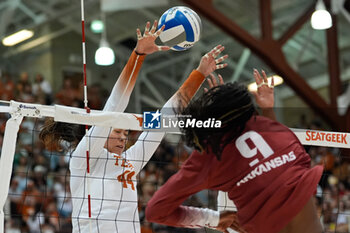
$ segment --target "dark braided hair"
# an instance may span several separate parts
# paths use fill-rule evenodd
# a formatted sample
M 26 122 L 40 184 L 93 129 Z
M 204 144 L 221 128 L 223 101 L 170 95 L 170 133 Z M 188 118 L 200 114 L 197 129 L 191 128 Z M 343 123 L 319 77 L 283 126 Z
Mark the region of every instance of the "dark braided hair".
M 84 135 L 84 126 L 69 124 L 70 123 L 55 122 L 53 118 L 47 118 L 39 134 L 39 139 L 43 141 L 45 145 L 46 146 L 56 149 L 60 150 L 61 148 L 60 143 L 61 141 L 65 141 L 69 142 L 73 146 L 74 146 L 81 140 Z
M 183 128 L 182 131 L 185 136 L 185 140 L 187 144 L 201 151 L 211 152 L 215 154 L 219 161 L 224 147 L 241 134 L 245 127 L 246 122 L 251 118 L 256 111 L 251 95 L 245 86 L 244 86 L 235 82 L 233 83 L 229 83 L 211 88 L 207 93 L 205 93 L 197 99 L 193 101 L 186 107 L 176 112 L 180 115 L 178 120 L 187 120 L 189 115 L 193 119 L 204 121 L 210 119 L 221 120 L 221 128 L 200 128 L 196 127 L 192 128 Z

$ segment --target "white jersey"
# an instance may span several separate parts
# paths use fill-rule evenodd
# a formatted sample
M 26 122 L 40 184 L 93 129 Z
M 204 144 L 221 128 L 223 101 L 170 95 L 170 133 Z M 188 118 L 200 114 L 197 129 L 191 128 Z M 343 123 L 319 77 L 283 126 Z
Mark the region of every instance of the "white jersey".
M 82 139 L 73 153 L 70 161 L 71 183 L 70 182 L 73 203 L 72 224 L 74 233 L 96 232 L 121 233 L 140 233 L 140 225 L 137 204 L 136 176 L 147 163 L 159 145 L 165 134 L 164 132 L 143 132 L 139 137 L 136 143 L 121 155 L 113 154 L 104 149 L 104 145 L 109 133 L 112 129 L 93 126 L 88 133 L 88 137 Z M 117 111 L 122 112 L 125 110 L 135 83 L 137 74 L 141 66 L 144 56 L 138 56 L 133 52 L 127 64 L 113 89 L 104 109 L 106 111 Z M 180 88 L 178 92 L 163 106 L 172 109 L 178 101 L 177 94 L 180 96 L 192 97 L 196 92 L 204 80 L 204 76 L 197 71 L 194 71 Z M 90 174 L 87 173 L 86 158 L 87 144 L 89 148 L 90 161 L 89 166 Z M 89 209 L 89 202 L 88 197 L 90 193 L 91 206 Z
M 158 146 L 165 133 L 153 133 L 144 132 L 140 136 L 138 141 L 130 148 L 120 156 L 116 154 L 110 153 L 104 148 L 99 158 L 91 159 L 90 164 L 95 164 L 91 169 L 91 174 L 89 179 L 85 169 L 76 169 L 71 166 L 75 163 L 70 163 L 71 177 L 71 182 L 73 201 L 73 211 L 72 216 L 73 228 L 73 232 L 90 232 L 90 221 L 91 223 L 92 232 L 109 232 L 128 233 L 132 232 L 139 233 L 140 229 L 138 210 L 136 182 L 136 176 L 148 161 Z M 88 197 L 87 199 L 88 187 L 88 181 L 90 184 L 91 208 L 91 220 L 89 218 Z
M 136 175 L 152 155 L 156 149 L 164 135 L 163 133 L 153 133 L 152 144 L 147 145 L 147 151 L 144 151 L 145 145 L 143 141 L 152 136 L 147 133 L 143 133 L 135 144 L 120 156 L 109 152 L 104 147 L 105 142 L 109 134 L 112 129 L 93 126 L 88 133 L 88 137 L 83 138 L 73 153 L 69 164 L 71 175 L 70 184 L 71 188 L 73 208 L 72 217 L 73 232 L 115 232 L 120 233 L 125 232 L 140 232 L 140 226 L 137 205 L 136 180 Z M 104 108 L 105 111 L 114 111 L 123 112 L 127 105 L 139 71 L 143 62 L 144 56 L 138 56 L 133 52 L 129 60 L 118 79 Z M 90 173 L 87 173 L 86 156 L 87 146 L 89 146 L 89 169 Z M 144 161 L 135 161 L 136 157 Z M 89 209 L 89 196 L 91 205 Z

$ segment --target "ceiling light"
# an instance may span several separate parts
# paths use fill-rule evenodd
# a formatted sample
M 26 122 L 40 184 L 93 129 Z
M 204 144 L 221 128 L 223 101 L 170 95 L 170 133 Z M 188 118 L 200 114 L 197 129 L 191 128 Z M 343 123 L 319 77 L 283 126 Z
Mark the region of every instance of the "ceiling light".
M 104 66 L 108 66 L 114 64 L 115 60 L 115 56 L 113 51 L 106 40 L 102 38 L 100 43 L 100 47 L 97 50 L 95 54 L 95 63 L 98 65 Z
M 323 30 L 332 27 L 332 18 L 329 12 L 327 11 L 325 6 L 323 0 L 318 0 L 316 5 L 316 9 L 311 18 L 311 24 L 314 29 L 319 30 Z
M 91 28 L 90 26 L 92 32 L 97 33 L 102 33 L 104 29 L 104 25 L 102 21 L 100 20 L 93 20 L 91 24 Z
M 24 29 L 4 38 L 2 41 L 3 45 L 8 46 L 13 46 L 21 42 L 30 38 L 34 35 L 34 33 L 33 31 Z
M 267 78 L 269 85 L 271 82 L 272 76 L 274 79 L 274 86 L 277 86 L 282 84 L 283 82 L 283 78 L 278 75 L 274 75 Z M 257 91 L 257 87 L 256 82 L 255 82 L 248 84 L 248 90 L 251 91 Z

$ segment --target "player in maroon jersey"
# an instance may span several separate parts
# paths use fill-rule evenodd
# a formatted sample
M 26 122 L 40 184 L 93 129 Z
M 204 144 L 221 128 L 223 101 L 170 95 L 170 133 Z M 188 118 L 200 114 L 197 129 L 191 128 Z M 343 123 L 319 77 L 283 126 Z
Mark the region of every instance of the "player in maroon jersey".
M 196 149 L 178 172 L 167 181 L 155 194 L 149 202 L 146 211 L 148 221 L 179 227 L 197 227 L 206 222 L 207 226 L 223 231 L 233 223 L 238 223 L 233 219 L 234 215 L 226 215 L 216 216 L 200 209 L 181 205 L 185 199 L 201 190 L 206 189 L 220 190 L 228 193 L 229 198 L 234 201 L 238 210 L 237 214 L 240 225 L 246 232 L 253 233 L 322 233 L 322 227 L 317 216 L 314 198 L 315 191 L 323 170 L 321 166 L 310 167 L 310 158 L 297 138 L 287 127 L 273 120 L 257 115 L 251 96 L 245 87 L 237 83 L 230 83 L 223 85 L 215 86 L 180 112 L 185 116 L 191 115 L 192 119 L 203 120 L 210 118 L 221 120 L 222 124 L 221 128 L 189 128 L 183 129 L 187 143 Z M 264 73 L 264 79 L 257 79 L 258 87 L 269 87 Z

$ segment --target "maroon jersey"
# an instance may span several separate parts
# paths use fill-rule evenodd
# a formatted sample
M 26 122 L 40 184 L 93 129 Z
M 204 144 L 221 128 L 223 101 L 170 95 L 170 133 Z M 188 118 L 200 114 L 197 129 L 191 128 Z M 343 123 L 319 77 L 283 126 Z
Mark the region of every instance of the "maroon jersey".
M 248 233 L 273 233 L 278 232 L 300 212 L 314 193 L 323 171 L 322 166 L 310 167 L 310 158 L 293 132 L 283 125 L 261 116 L 257 116 L 250 119 L 241 135 L 225 147 L 222 154 L 221 161 L 217 160 L 214 154 L 201 154 L 195 151 L 183 165 L 181 169 L 164 184 L 155 194 L 148 204 L 146 214 L 149 221 L 154 221 L 163 224 L 175 226 L 188 226 L 187 218 L 196 221 L 196 210 L 180 205 L 187 197 L 204 189 L 212 189 L 228 192 L 229 197 L 237 205 L 239 222 Z

